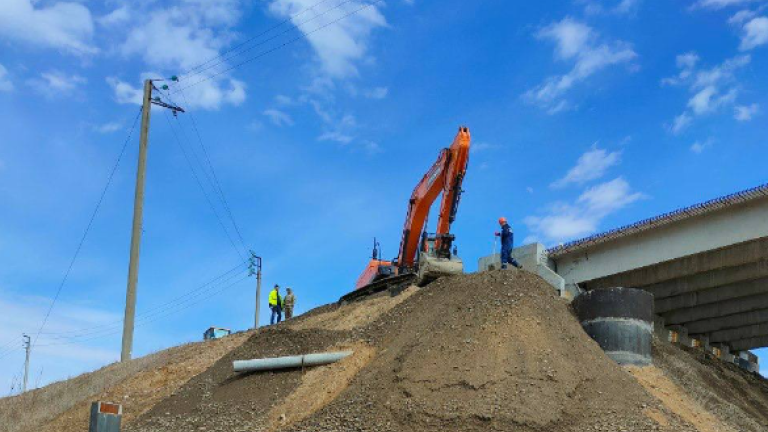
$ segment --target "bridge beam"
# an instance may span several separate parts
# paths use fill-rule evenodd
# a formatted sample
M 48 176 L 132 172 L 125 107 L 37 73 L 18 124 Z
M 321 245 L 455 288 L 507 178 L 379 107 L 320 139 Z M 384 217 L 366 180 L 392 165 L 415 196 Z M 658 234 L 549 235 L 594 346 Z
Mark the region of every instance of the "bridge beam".
M 768 309 L 761 309 L 743 313 L 695 321 L 686 323 L 685 325 L 690 334 L 702 334 L 711 333 L 718 330 L 724 330 L 748 326 L 768 322 Z
M 737 351 L 742 351 L 755 349 L 759 348 L 768 347 L 768 336 L 764 336 L 762 337 L 753 338 L 736 341 L 729 344 L 732 350 Z
M 736 266 L 713 270 L 654 284 L 638 287 L 653 293 L 657 300 L 662 298 L 671 297 L 718 287 L 725 285 L 762 278 L 768 278 L 768 259 L 764 259 L 759 261 Z
M 710 333 L 708 336 L 710 343 L 724 343 L 728 344 L 732 341 L 762 337 L 768 337 L 768 322 L 760 324 L 732 329 L 718 331 Z
M 709 304 L 686 309 L 682 309 L 660 314 L 664 319 L 667 325 L 685 325 L 690 322 L 729 315 L 739 314 L 764 309 L 768 309 L 768 293 L 758 295 L 727 300 L 717 303 Z
M 696 307 L 701 305 L 715 303 L 742 297 L 746 297 L 761 294 L 768 294 L 768 278 L 762 278 L 749 281 L 735 283 L 710 289 L 667 298 L 659 299 L 655 300 L 655 309 L 659 314 L 679 309 Z
M 688 256 L 670 261 L 662 262 L 657 264 L 580 283 L 581 286 L 590 289 L 616 287 L 641 287 L 681 278 L 692 275 L 730 267 L 735 267 L 768 259 L 768 237 L 763 237 L 758 239 L 737 244 Z

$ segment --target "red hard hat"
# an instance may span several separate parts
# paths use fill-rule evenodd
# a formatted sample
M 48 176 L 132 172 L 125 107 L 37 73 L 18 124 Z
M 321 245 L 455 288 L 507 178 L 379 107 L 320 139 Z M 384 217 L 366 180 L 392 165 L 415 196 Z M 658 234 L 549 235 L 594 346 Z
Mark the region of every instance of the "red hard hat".
M 498 219 L 500 225 L 503 225 L 507 223 L 507 219 L 504 217 L 500 217 L 499 220 Z

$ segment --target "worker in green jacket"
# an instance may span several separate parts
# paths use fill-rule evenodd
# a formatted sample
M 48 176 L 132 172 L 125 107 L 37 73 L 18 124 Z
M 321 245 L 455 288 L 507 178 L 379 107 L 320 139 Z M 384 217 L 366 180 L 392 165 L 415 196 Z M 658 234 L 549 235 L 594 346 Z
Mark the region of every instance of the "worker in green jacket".
M 275 284 L 274 288 L 270 292 L 268 300 L 269 306 L 271 310 L 271 315 L 270 324 L 275 324 L 275 319 L 277 323 L 282 322 L 282 312 L 283 302 L 282 298 L 279 293 L 279 285 Z
M 284 303 L 283 308 L 285 312 L 285 319 L 288 320 L 293 317 L 293 311 L 295 303 L 295 297 L 290 287 L 286 288 L 287 292 L 286 296 L 284 298 Z

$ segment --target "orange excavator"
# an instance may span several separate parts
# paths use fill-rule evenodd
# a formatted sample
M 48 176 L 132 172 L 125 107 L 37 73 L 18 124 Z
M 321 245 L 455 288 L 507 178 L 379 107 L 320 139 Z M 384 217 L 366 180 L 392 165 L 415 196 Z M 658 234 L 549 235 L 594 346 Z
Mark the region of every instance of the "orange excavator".
M 341 302 L 347 302 L 381 291 L 403 289 L 415 281 L 420 287 L 440 277 L 463 273 L 463 264 L 453 244 L 455 236 L 450 233 L 450 228 L 456 217 L 462 191 L 462 184 L 467 170 L 471 140 L 469 128 L 460 126 L 459 131 L 450 147 L 442 149 L 437 160 L 416 186 L 409 201 L 407 214 L 397 258 L 392 261 L 381 260 L 378 244 L 375 239 L 372 258 L 358 279 L 354 290 L 340 299 Z M 436 233 L 430 234 L 425 231 L 426 224 L 431 206 L 442 193 L 442 198 L 437 225 Z

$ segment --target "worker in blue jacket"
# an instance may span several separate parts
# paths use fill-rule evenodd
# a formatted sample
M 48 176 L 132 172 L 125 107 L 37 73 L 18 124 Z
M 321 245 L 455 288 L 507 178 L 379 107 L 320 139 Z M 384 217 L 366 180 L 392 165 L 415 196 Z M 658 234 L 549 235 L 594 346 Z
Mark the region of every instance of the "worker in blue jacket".
M 512 230 L 505 217 L 500 217 L 498 221 L 501 227 L 501 232 L 496 232 L 495 235 L 501 238 L 501 268 L 506 269 L 508 263 L 513 265 L 514 267 L 519 268 L 520 266 L 516 260 L 511 255 L 514 245 L 514 235 Z

